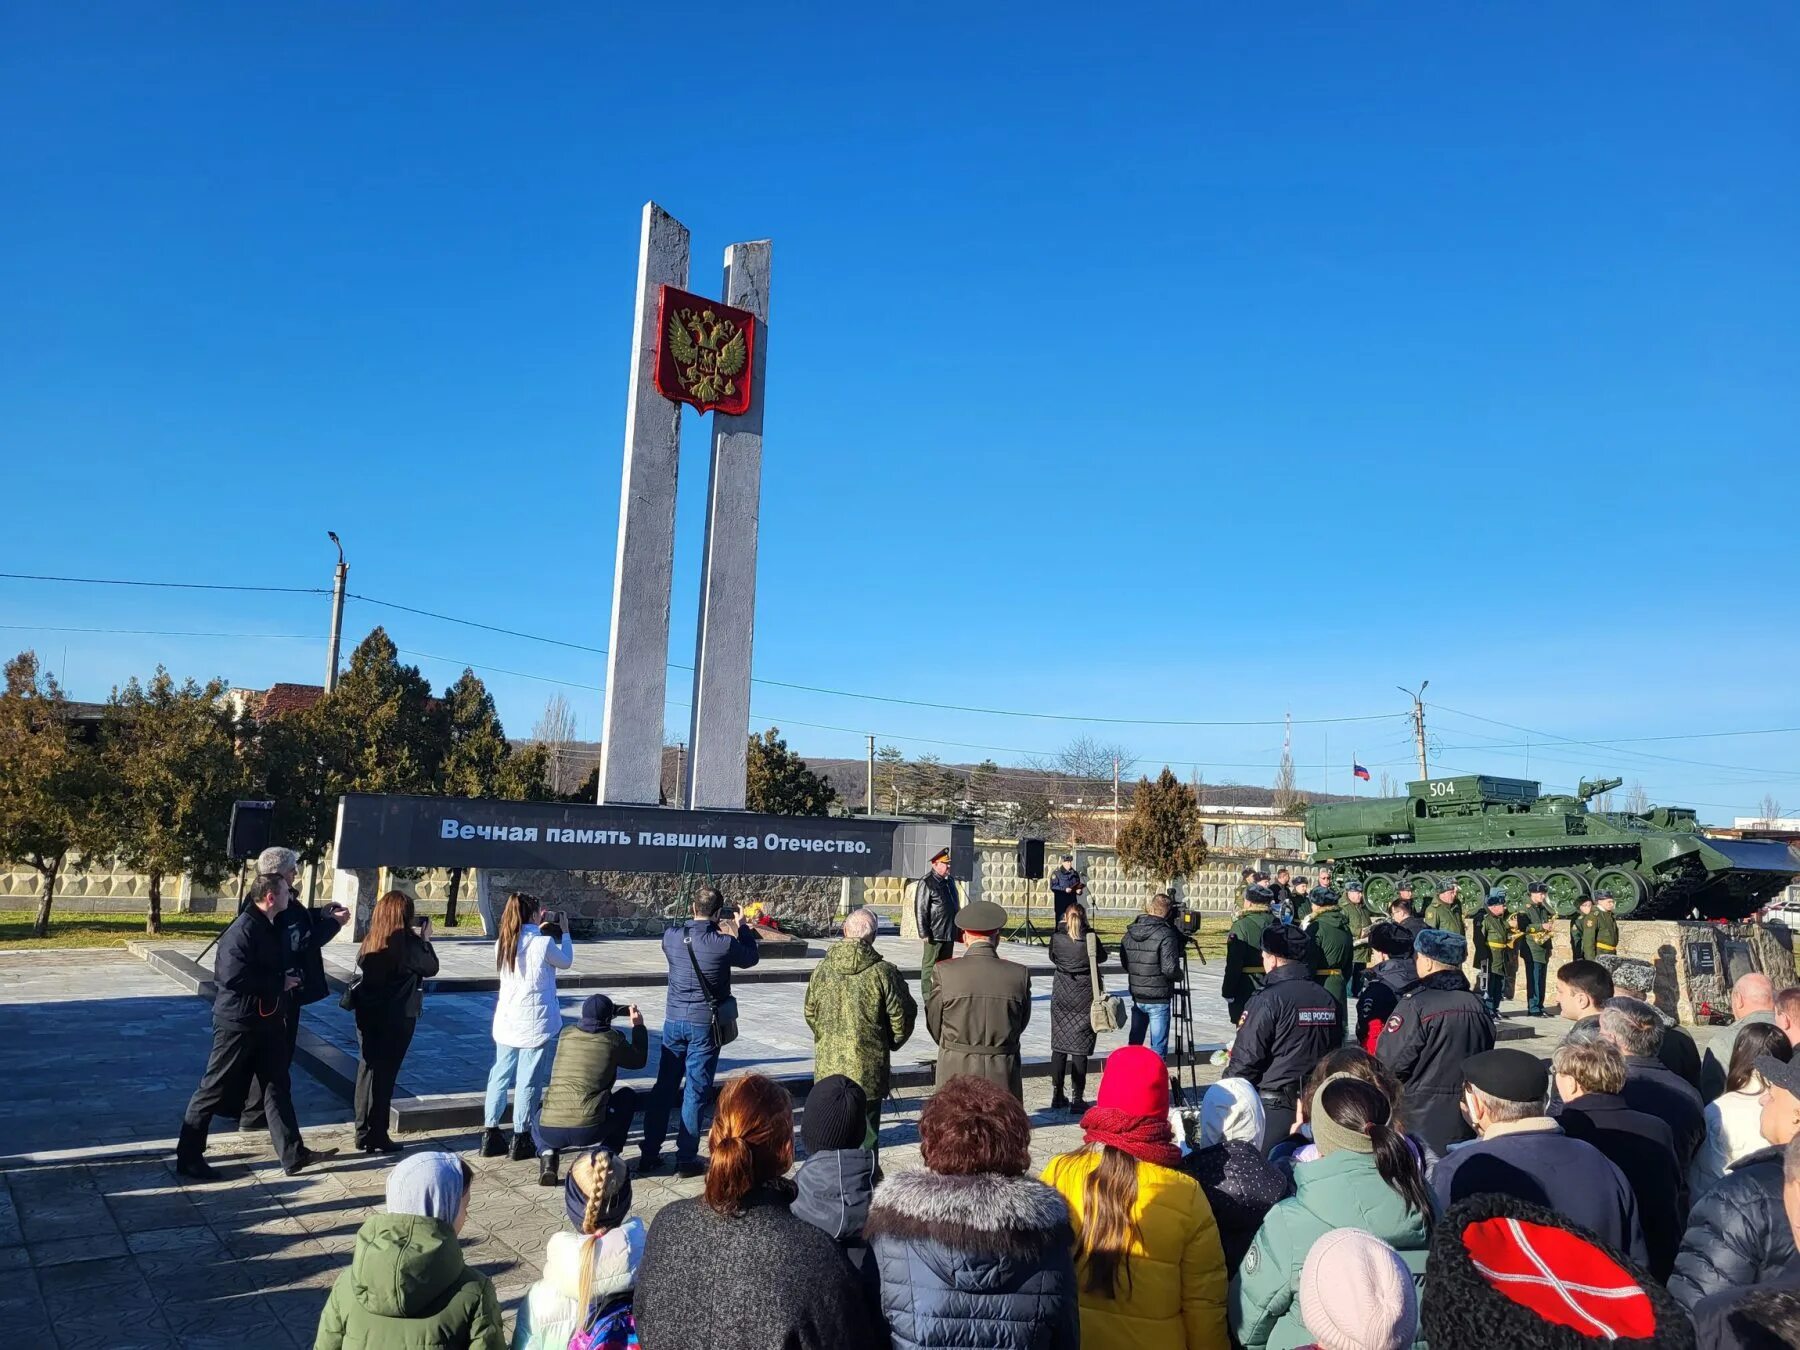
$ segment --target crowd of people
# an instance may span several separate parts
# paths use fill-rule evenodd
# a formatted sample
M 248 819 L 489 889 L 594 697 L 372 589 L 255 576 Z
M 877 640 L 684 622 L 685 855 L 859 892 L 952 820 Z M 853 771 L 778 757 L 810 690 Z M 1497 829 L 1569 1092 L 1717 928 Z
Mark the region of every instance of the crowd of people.
M 737 1033 L 731 973 L 758 963 L 758 935 L 708 886 L 662 941 L 669 972 L 654 1089 L 640 1095 L 615 1079 L 650 1062 L 643 1013 L 595 993 L 565 1025 L 554 980 L 575 958 L 566 923 L 525 894 L 510 896 L 499 922 L 494 1048 L 480 1152 L 538 1162 L 538 1181 L 563 1188 L 566 1216 L 507 1335 L 491 1281 L 465 1264 L 459 1244 L 475 1174 L 455 1154 L 411 1152 L 389 1174 L 386 1211 L 366 1221 L 318 1326 L 317 1347 L 839 1347 L 1189 1350 L 1580 1345 L 1750 1347 L 1800 1344 L 1800 1060 L 1800 993 L 1745 976 L 1733 989 L 1734 1026 L 1702 1056 L 1626 962 L 1582 956 L 1555 967 L 1553 985 L 1567 1032 L 1551 1060 L 1496 1044 L 1481 919 L 1470 981 L 1470 935 L 1403 895 L 1377 919 L 1359 891 L 1252 875 L 1228 942 L 1225 993 L 1238 1026 L 1222 1076 L 1196 1101 L 1181 1099 L 1168 1028 L 1187 987 L 1174 905 L 1159 894 L 1111 950 L 1089 928 L 1079 889 L 1063 888 L 1051 950 L 1052 1111 L 1078 1117 L 1082 1142 L 1034 1168 L 1019 1044 L 1032 1010 L 1030 969 L 998 954 L 1006 912 L 990 902 L 961 903 L 944 852 L 915 890 L 925 1023 L 937 1046 L 934 1088 L 919 1115 L 919 1166 L 882 1171 L 879 1136 L 893 1053 L 913 1036 L 921 1010 L 901 972 L 875 949 L 874 916 L 857 911 L 809 977 L 804 1013 L 816 1040 L 815 1075 L 798 1110 L 787 1088 L 757 1072 L 732 1076 L 711 1104 L 720 1051 Z M 202 1178 L 207 1120 L 261 1101 L 284 1168 L 311 1165 L 294 1119 L 285 1054 L 318 948 L 344 920 L 330 910 L 290 912 L 291 856 L 277 849 L 260 862 L 249 906 L 220 942 L 213 1056 L 184 1121 L 178 1170 Z M 405 895 L 378 901 L 348 993 L 362 1044 L 355 1138 L 367 1153 L 397 1152 L 385 1114 L 436 956 Z M 632 1179 L 662 1171 L 669 1112 L 677 1112 L 674 1166 L 704 1187 L 644 1221 L 633 1212 Z M 1106 1055 L 1091 1104 L 1086 1093 L 1098 1033 L 1125 1023 L 1099 971 L 1115 955 L 1127 978 L 1130 1043 Z M 1527 912 L 1519 937 L 1551 958 L 1551 937 Z M 1528 1001 L 1548 998 L 1549 970 L 1526 983 Z M 623 1155 L 641 1116 L 636 1168 Z

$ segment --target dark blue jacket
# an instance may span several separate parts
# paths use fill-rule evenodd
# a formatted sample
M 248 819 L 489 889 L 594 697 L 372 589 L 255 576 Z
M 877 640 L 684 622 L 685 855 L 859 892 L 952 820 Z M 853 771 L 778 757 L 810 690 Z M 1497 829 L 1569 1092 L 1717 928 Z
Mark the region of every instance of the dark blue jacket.
M 1080 1344 L 1079 1295 L 1072 1255 L 1073 1231 L 1067 1205 L 1055 1190 L 1031 1178 L 992 1174 L 946 1175 L 916 1169 L 890 1176 L 877 1188 L 863 1234 L 878 1268 L 881 1310 L 895 1350 L 1077 1350 Z
M 1672 1132 L 1667 1122 L 1632 1109 L 1617 1095 L 1590 1093 L 1562 1104 L 1557 1117 L 1567 1135 L 1592 1144 L 1620 1170 L 1635 1194 L 1649 1254 L 1648 1268 L 1657 1280 L 1667 1284 L 1686 1228 L 1688 1213 L 1688 1185 L 1685 1171 L 1677 1163 Z
M 717 921 L 690 919 L 683 926 L 667 930 L 661 944 L 670 969 L 664 1020 L 704 1026 L 710 1022 L 710 1009 L 694 968 L 696 963 L 716 998 L 722 1000 L 731 996 L 730 968 L 746 969 L 756 965 L 760 955 L 753 925 L 743 925 L 736 940 L 721 933 Z M 690 946 L 684 942 L 684 936 L 691 940 L 692 961 L 689 956 Z
M 1559 1126 L 1498 1134 L 1449 1149 L 1432 1172 L 1431 1183 L 1440 1212 L 1471 1195 L 1488 1192 L 1506 1194 L 1553 1211 L 1593 1232 L 1604 1242 L 1646 1269 L 1649 1265 L 1646 1242 L 1634 1194 L 1624 1174 L 1590 1143 L 1567 1136 Z
M 217 945 L 214 967 L 215 997 L 213 1014 L 216 1025 L 253 1028 L 267 1022 L 276 1026 L 282 1022 L 282 995 L 288 970 L 287 957 L 275 924 L 256 907 L 247 907 L 224 932 Z
M 289 973 L 301 975 L 302 982 L 292 995 L 300 1006 L 322 1000 L 330 991 L 325 974 L 321 948 L 338 935 L 341 926 L 325 909 L 303 907 L 296 902 L 291 902 L 276 918 L 275 927 L 287 951 L 287 968 Z

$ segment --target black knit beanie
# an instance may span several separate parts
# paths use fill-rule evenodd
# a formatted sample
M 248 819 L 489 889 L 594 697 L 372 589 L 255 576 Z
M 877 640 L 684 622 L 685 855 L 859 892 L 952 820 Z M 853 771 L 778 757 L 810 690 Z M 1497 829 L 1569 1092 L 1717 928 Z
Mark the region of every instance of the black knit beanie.
M 806 1096 L 802 1115 L 800 1133 L 808 1157 L 827 1151 L 861 1148 L 867 1133 L 866 1094 L 857 1083 L 843 1075 L 832 1075 L 817 1081 Z
M 1456 1204 L 1437 1222 L 1432 1237 L 1421 1304 L 1421 1335 L 1432 1347 L 1506 1347 L 1510 1350 L 1693 1350 L 1696 1335 L 1684 1310 L 1646 1270 L 1610 1248 L 1591 1232 L 1546 1209 L 1502 1194 L 1484 1192 Z

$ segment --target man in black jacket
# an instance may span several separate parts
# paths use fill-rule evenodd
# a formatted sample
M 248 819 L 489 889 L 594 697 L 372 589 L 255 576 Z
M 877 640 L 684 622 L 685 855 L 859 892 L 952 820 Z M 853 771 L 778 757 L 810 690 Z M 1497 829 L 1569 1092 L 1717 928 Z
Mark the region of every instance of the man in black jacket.
M 1338 998 L 1315 980 L 1307 963 L 1310 941 L 1305 931 L 1294 925 L 1271 924 L 1260 937 L 1265 974 L 1263 988 L 1249 999 L 1223 1077 L 1241 1077 L 1255 1087 L 1264 1107 L 1265 1123 L 1262 1145 L 1265 1154 L 1292 1131 L 1298 1093 L 1308 1073 L 1342 1042 L 1342 1015 Z
M 285 996 L 284 1028 L 287 1058 L 291 1067 L 297 1042 L 301 1007 L 324 999 L 330 991 L 324 970 L 322 950 L 352 917 L 347 907 L 334 903 L 321 907 L 305 907 L 297 902 L 297 888 L 300 862 L 297 852 L 281 846 L 265 849 L 256 860 L 257 877 L 280 876 L 286 883 L 291 900 L 274 921 L 287 955 L 287 972 L 300 976 L 300 984 Z M 264 1084 L 253 1074 L 238 1129 L 259 1131 L 267 1127 Z
M 1698 1091 L 1702 1089 L 1702 1058 L 1693 1036 L 1674 1019 L 1655 1004 L 1657 969 L 1646 960 L 1620 959 L 1611 971 L 1617 995 L 1637 999 L 1653 1009 L 1663 1025 L 1663 1035 L 1657 1057 L 1664 1065 Z
M 1413 947 L 1413 934 L 1397 923 L 1379 922 L 1370 927 L 1369 941 L 1375 960 L 1368 971 L 1356 1007 L 1355 1041 L 1368 1049 L 1371 1028 L 1383 1027 L 1398 1006 L 1399 996 L 1418 979 Z
M 285 1019 L 288 1014 L 285 994 L 299 986 L 301 977 L 291 973 L 275 921 L 289 901 L 287 882 L 280 876 L 259 876 L 248 890 L 248 905 L 219 939 L 214 969 L 213 1043 L 206 1070 L 186 1109 L 177 1148 L 175 1172 L 190 1179 L 213 1180 L 218 1175 L 203 1159 L 212 1116 L 240 1114 L 253 1072 L 261 1084 L 276 1150 L 288 1175 L 296 1174 L 317 1156 L 303 1145 L 291 1097 Z
M 1754 1297 L 1778 1292 L 1800 1297 L 1800 1256 L 1796 1256 L 1778 1273 L 1749 1288 L 1729 1288 L 1705 1297 L 1691 1308 L 1699 1346 L 1704 1350 L 1762 1350 L 1766 1347 L 1800 1344 L 1800 1339 L 1781 1340 L 1771 1334 L 1759 1338 L 1752 1333 L 1741 1312 L 1745 1303 Z M 1783 1206 L 1791 1231 L 1800 1232 L 1800 1135 L 1783 1149 Z
M 1170 1006 L 1181 971 L 1182 938 L 1169 918 L 1173 905 L 1169 896 L 1160 892 L 1147 904 L 1145 912 L 1129 926 L 1120 942 L 1120 954 L 1133 1003 L 1128 1043 L 1139 1046 L 1147 1041 L 1156 1054 L 1167 1059 L 1170 1021 Z
M 1086 884 L 1075 865 L 1073 854 L 1063 854 L 1059 866 L 1052 872 L 1049 883 L 1053 898 L 1054 917 L 1057 927 L 1061 926 L 1064 913 L 1071 904 L 1080 903 Z
M 1561 1105 L 1556 1117 L 1566 1135 L 1591 1144 L 1623 1173 L 1636 1199 L 1648 1255 L 1648 1267 L 1657 1280 L 1667 1283 L 1687 1222 L 1687 1177 L 1677 1162 L 1672 1133 L 1665 1121 L 1631 1109 L 1620 1095 L 1627 1075 L 1623 1057 L 1609 1044 L 1601 1041 L 1582 1045 L 1565 1043 L 1552 1057 L 1555 1081 Z
M 1655 1116 L 1670 1125 L 1684 1177 L 1707 1136 L 1704 1108 L 1699 1092 L 1663 1064 L 1658 1056 L 1664 1028 L 1656 1010 L 1636 999 L 1615 996 L 1601 1005 L 1599 1034 L 1625 1057 L 1628 1077 L 1621 1095 L 1632 1109 Z
M 1722 1179 L 1696 1202 L 1669 1283 L 1670 1292 L 1691 1313 L 1706 1296 L 1767 1281 L 1796 1259 L 1794 1232 L 1784 1206 L 1784 1152 L 1800 1135 L 1800 1062 L 1785 1062 L 1764 1056 L 1754 1062 L 1767 1087 L 1762 1106 L 1760 1129 L 1769 1146 L 1735 1161 Z
M 915 920 L 919 938 L 922 943 L 920 1004 L 928 1003 L 934 981 L 936 963 L 953 957 L 958 933 L 956 915 L 961 903 L 956 881 L 951 876 L 951 851 L 945 847 L 932 856 L 928 873 L 916 883 L 914 895 Z
M 1467 939 L 1460 934 L 1426 928 L 1415 937 L 1415 967 L 1420 979 L 1402 994 L 1377 1043 L 1376 1057 L 1394 1072 L 1405 1088 L 1405 1115 L 1408 1124 L 1435 1153 L 1443 1154 L 1451 1144 L 1471 1137 L 1471 1130 L 1461 1111 L 1464 1061 L 1494 1047 L 1495 1027 L 1479 997 L 1474 994 L 1460 967 L 1467 955 Z

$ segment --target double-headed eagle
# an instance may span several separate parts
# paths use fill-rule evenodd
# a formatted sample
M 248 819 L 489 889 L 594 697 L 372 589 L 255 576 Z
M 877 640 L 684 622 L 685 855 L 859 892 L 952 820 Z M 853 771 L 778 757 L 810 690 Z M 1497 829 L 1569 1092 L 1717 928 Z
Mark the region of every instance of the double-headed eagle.
M 734 320 L 720 317 L 709 308 L 696 313 L 691 309 L 682 309 L 668 318 L 667 340 L 684 388 L 701 403 L 721 402 L 738 394 L 735 378 L 744 372 L 747 350 L 744 332 Z

